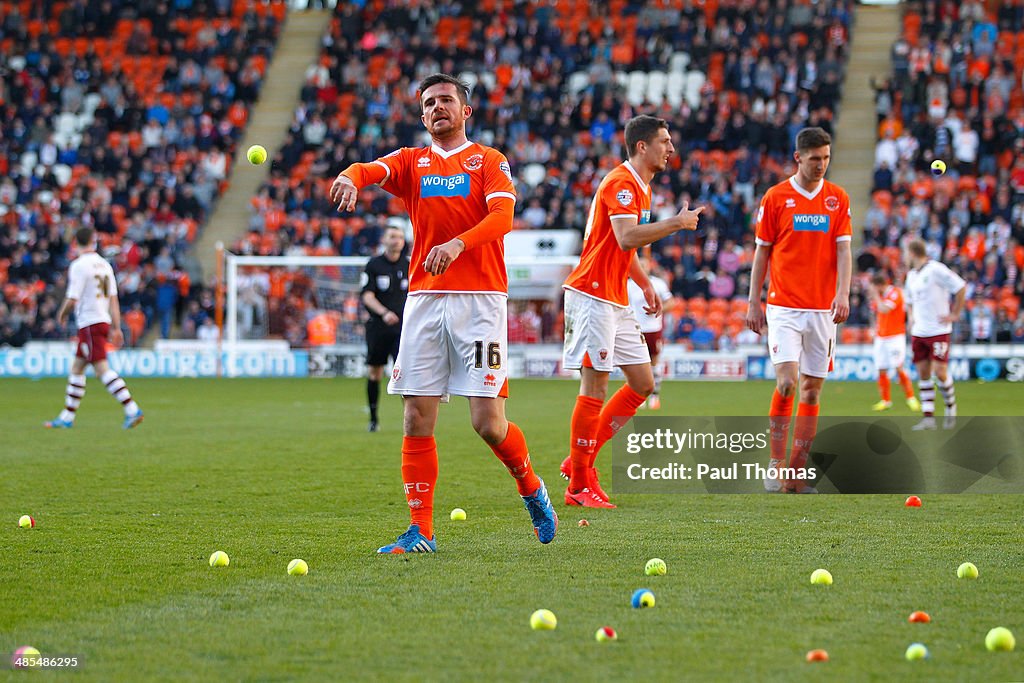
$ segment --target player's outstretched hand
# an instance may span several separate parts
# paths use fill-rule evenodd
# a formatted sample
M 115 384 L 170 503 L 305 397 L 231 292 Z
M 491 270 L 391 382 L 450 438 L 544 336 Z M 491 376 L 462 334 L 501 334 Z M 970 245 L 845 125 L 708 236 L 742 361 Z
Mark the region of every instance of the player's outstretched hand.
M 759 303 L 749 303 L 746 318 L 747 327 L 759 335 L 761 335 L 766 325 L 766 320 L 764 311 Z
M 695 231 L 698 226 L 699 216 L 703 210 L 703 206 L 690 210 L 688 206 L 688 201 L 684 201 L 681 210 L 677 216 L 682 222 L 681 230 Z
M 109 340 L 114 346 L 119 348 L 123 346 L 124 340 L 123 331 L 119 328 L 114 328 L 110 330 Z
M 645 298 L 645 305 L 643 309 L 648 315 L 657 316 L 661 316 L 663 311 L 663 304 L 661 299 L 653 287 L 649 285 L 642 290 Z
M 440 275 L 444 273 L 465 249 L 465 245 L 460 239 L 456 238 L 443 244 L 435 246 L 431 249 L 426 258 L 423 264 L 425 271 L 433 275 Z
M 332 184 L 330 191 L 330 197 L 333 203 L 338 205 L 338 211 L 352 211 L 355 209 L 358 196 L 358 189 L 352 181 L 346 175 L 339 174 Z
M 850 311 L 849 297 L 843 297 L 837 295 L 832 303 L 831 310 L 834 323 L 838 324 L 844 322 L 848 319 Z

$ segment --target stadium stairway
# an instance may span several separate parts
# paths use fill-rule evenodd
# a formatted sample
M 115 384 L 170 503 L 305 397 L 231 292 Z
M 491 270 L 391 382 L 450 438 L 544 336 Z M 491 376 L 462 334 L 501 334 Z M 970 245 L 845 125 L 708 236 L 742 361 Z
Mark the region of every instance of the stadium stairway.
M 855 8 L 855 20 L 852 36 L 850 59 L 848 64 L 841 106 L 835 128 L 836 136 L 829 179 L 845 188 L 851 199 L 854 231 L 853 246 L 855 254 L 862 243 L 864 214 L 867 209 L 871 189 L 877 125 L 875 111 L 874 91 L 869 85 L 869 77 L 874 76 L 878 79 L 891 73 L 890 50 L 899 34 L 901 23 L 901 8 L 897 5 L 869 5 L 857 4 Z
M 245 159 L 245 151 L 252 144 L 262 144 L 272 158 L 283 141 L 297 105 L 306 70 L 316 59 L 320 49 L 320 41 L 326 30 L 332 14 L 330 10 L 295 11 L 290 10 L 274 57 L 270 64 L 259 99 L 250 115 L 250 120 L 230 175 L 230 186 L 222 197 L 192 251 L 201 268 L 204 279 L 210 278 L 216 271 L 216 242 L 231 244 L 246 232 L 250 216 L 250 200 L 269 171 L 269 162 L 261 166 L 253 166 Z

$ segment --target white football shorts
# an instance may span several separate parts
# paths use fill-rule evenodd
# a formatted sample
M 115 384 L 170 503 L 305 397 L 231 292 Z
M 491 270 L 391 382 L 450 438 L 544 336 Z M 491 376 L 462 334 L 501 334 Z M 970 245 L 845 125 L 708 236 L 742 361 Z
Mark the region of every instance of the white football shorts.
M 650 355 L 631 307 L 620 307 L 566 288 L 564 303 L 565 328 L 562 364 L 564 368 L 577 370 L 584 366 L 584 357 L 589 356 L 590 364 L 595 370 L 609 372 L 616 366 L 650 363 Z
M 900 335 L 885 337 L 875 337 L 873 347 L 873 354 L 877 370 L 893 370 L 903 366 L 906 358 L 906 351 L 907 343 L 905 337 Z
M 835 348 L 836 326 L 829 311 L 804 310 L 768 305 L 766 315 L 768 330 L 768 348 L 771 361 L 776 365 L 787 362 L 798 362 L 801 373 L 814 377 L 823 378 L 827 376 Z
M 472 397 L 489 397 L 507 396 L 507 296 L 496 293 L 426 293 L 409 295 L 404 311 L 399 350 L 388 387 L 388 394 L 445 397 L 450 394 Z

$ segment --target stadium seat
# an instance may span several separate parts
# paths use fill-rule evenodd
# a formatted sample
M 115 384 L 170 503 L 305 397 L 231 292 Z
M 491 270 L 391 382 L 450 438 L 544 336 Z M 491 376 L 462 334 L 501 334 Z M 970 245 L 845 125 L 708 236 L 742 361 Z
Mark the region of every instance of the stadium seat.
M 522 173 L 522 179 L 531 187 L 535 187 L 541 184 L 545 180 L 547 173 L 545 168 L 542 164 L 536 163 L 531 163 L 524 167 Z
M 648 75 L 646 98 L 649 103 L 656 106 L 660 106 L 663 102 L 665 98 L 665 94 L 667 78 L 665 72 L 655 71 L 650 71 Z
M 860 343 L 861 337 L 861 328 L 848 326 L 843 326 L 840 331 L 840 344 L 856 344 Z
M 647 73 L 642 71 L 636 70 L 629 73 L 629 83 L 626 96 L 628 102 L 634 106 L 640 106 L 644 104 L 646 94 L 647 78 Z
M 688 104 L 693 108 L 699 108 L 701 99 L 701 91 L 706 81 L 705 73 L 696 70 L 688 72 L 684 96 Z
M 577 71 L 570 75 L 567 87 L 570 94 L 575 97 L 589 85 L 590 79 L 589 74 L 584 71 Z
M 671 56 L 669 63 L 669 73 L 685 74 L 691 61 L 690 55 L 686 52 L 678 51 Z

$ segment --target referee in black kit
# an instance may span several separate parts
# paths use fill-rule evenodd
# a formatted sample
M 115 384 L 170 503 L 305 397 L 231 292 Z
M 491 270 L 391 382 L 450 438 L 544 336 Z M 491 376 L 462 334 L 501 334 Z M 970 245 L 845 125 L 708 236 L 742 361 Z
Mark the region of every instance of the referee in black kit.
M 378 403 L 382 376 L 389 357 L 396 359 L 398 354 L 402 317 L 408 291 L 409 259 L 403 252 L 405 241 L 404 232 L 398 227 L 387 227 L 382 238 L 384 253 L 370 259 L 365 266 L 361 299 L 370 316 L 366 326 L 367 358 L 368 371 L 367 394 L 370 416 L 368 431 L 373 432 L 379 431 L 378 414 Z

